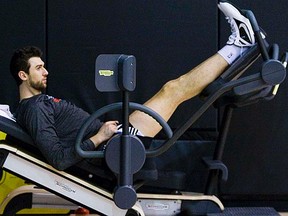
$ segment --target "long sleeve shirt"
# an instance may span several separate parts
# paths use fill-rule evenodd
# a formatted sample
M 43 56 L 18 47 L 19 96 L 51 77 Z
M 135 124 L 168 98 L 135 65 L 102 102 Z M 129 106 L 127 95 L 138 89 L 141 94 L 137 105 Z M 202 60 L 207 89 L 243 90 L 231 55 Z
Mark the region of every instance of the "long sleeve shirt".
M 81 126 L 90 115 L 82 109 L 67 101 L 55 98 L 44 94 L 40 94 L 27 99 L 23 99 L 19 104 L 18 108 L 15 115 L 17 121 L 31 136 L 34 142 L 50 165 L 59 170 L 63 170 L 73 165 L 82 160 L 82 159 L 77 153 L 75 147 L 75 142 L 77 134 Z M 81 144 L 81 149 L 89 151 L 95 149 L 94 145 L 89 138 L 98 132 L 103 123 L 97 118 L 89 127 L 86 132 L 84 141 Z

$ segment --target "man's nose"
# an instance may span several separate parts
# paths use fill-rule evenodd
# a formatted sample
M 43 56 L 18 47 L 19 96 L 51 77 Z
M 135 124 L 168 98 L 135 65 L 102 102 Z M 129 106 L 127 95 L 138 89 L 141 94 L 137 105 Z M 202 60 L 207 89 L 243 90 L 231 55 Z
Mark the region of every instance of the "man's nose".
M 49 74 L 48 69 L 47 71 L 44 67 L 43 69 L 43 75 L 47 75 L 46 76 Z

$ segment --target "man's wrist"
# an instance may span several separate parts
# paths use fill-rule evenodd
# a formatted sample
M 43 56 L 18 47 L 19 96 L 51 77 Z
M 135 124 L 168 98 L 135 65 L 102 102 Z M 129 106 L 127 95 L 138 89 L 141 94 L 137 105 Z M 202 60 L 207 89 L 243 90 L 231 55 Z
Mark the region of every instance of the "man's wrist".
M 102 142 L 103 142 L 101 138 L 97 135 L 94 136 L 90 138 L 90 139 L 94 145 L 96 149 Z

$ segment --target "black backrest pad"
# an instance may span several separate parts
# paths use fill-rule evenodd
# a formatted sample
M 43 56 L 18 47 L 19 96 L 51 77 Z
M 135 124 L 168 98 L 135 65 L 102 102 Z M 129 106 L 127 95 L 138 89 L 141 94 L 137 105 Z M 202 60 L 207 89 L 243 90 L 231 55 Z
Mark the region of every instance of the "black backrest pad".
M 24 142 L 28 144 L 34 145 L 34 144 L 31 137 L 15 122 L 14 121 L 2 116 L 0 116 L 0 131 L 1 131 L 12 137 Z

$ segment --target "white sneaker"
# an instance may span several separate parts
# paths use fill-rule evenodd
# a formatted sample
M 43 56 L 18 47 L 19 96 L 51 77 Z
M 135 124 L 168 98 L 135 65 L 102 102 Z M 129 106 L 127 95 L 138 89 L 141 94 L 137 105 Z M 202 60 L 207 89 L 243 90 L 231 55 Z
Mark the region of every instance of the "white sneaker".
M 255 43 L 254 31 L 253 30 L 250 22 L 248 18 L 247 18 L 242 14 L 241 10 L 237 8 L 227 1 L 223 2 L 223 1 L 218 4 L 219 9 L 223 12 L 231 26 L 231 30 L 232 34 L 229 37 L 229 41 L 228 39 L 227 44 L 231 45 L 233 44 L 240 47 L 249 47 L 254 45 Z

